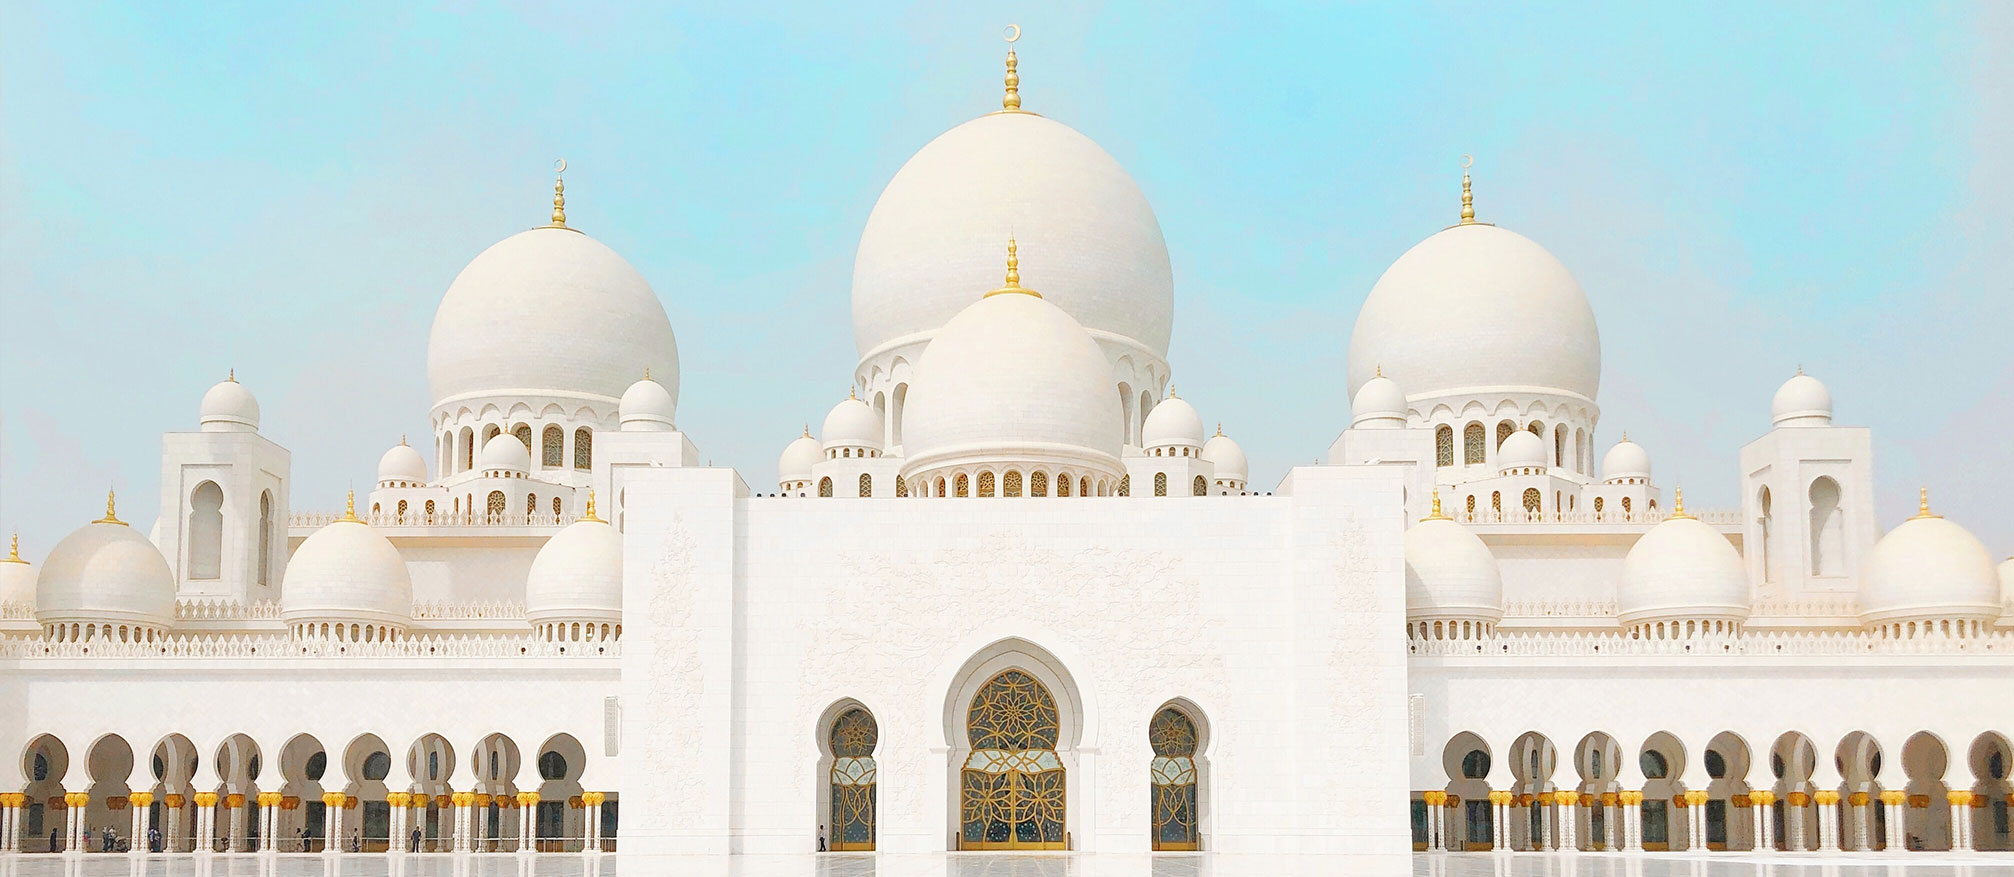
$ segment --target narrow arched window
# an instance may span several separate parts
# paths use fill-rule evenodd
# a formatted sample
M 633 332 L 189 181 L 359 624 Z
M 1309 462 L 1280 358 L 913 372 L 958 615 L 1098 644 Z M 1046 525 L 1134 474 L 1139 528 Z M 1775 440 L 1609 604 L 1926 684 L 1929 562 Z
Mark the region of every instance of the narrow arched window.
M 969 476 L 965 473 L 960 473 L 955 476 L 955 497 L 968 497 L 970 494 L 970 487 Z
M 408 501 L 402 499 L 398 501 L 395 510 L 395 519 L 400 523 L 404 523 L 408 510 Z
M 427 500 L 423 508 L 423 512 L 427 520 L 431 522 L 436 513 L 436 504 L 434 500 Z
M 537 512 L 536 495 L 528 493 L 525 497 L 525 514 L 528 518 Z
M 1632 510 L 1632 501 L 1630 497 L 1623 497 L 1621 501 L 1623 514 L 1626 515 L 1630 514 Z
M 513 431 L 513 435 L 529 452 L 538 445 L 533 440 L 533 432 L 530 424 L 520 424 Z
M 1442 425 L 1436 429 L 1436 465 L 1440 467 L 1452 466 L 1454 458 L 1454 442 L 1452 426 Z
M 490 440 L 501 434 L 501 428 L 496 425 L 492 424 L 486 426 L 484 431 L 482 444 L 487 445 Z
M 1842 495 L 1838 482 L 1831 478 L 1822 476 L 1813 481 L 1809 490 L 1811 555 L 1810 574 L 1814 576 L 1838 576 L 1843 568 L 1844 549 Z
M 935 497 L 943 497 L 947 496 L 946 481 L 944 478 L 940 477 L 936 479 L 935 488 Z
M 858 496 L 863 497 L 872 497 L 872 479 L 870 475 L 866 473 L 862 473 L 859 477 L 858 490 Z
M 505 514 L 507 501 L 505 495 L 502 491 L 491 491 L 488 496 L 486 502 L 487 514 L 494 518 L 499 518 Z
M 1118 496 L 1130 496 L 1130 474 L 1122 476 L 1120 480 L 1116 491 Z M 1088 496 L 1088 490 L 1084 492 Z
M 1501 492 L 1492 492 L 1492 513 L 1500 518 L 1502 510 Z
M 1080 478 L 1078 494 L 1081 497 L 1089 497 L 1093 495 L 1092 485 L 1088 475 Z M 1122 476 L 1122 487 L 1129 483 Z
M 258 584 L 271 585 L 271 566 L 274 532 L 274 512 L 272 495 L 269 490 L 261 493 L 260 504 L 258 563 Z
M 1505 420 L 1498 423 L 1496 431 L 1496 439 L 1494 446 L 1498 448 L 1517 430 L 1517 426 L 1513 421 Z
M 1597 496 L 1594 502 L 1594 511 L 1598 517 L 1604 510 L 1604 498 Z
M 1560 424 L 1555 431 L 1555 455 L 1554 466 L 1565 468 L 1569 464 L 1565 463 L 1567 428 L 1564 424 Z
M 1486 457 L 1486 429 L 1480 422 L 1472 422 L 1464 429 L 1464 462 L 1468 465 L 1484 464 Z
M 1023 488 L 1023 477 L 1021 472 L 1017 470 L 1009 470 L 1005 475 L 1003 481 L 1003 497 L 1021 497 Z
M 592 462 L 592 430 L 583 426 L 575 430 L 575 447 L 573 464 L 575 469 L 580 470 L 591 469 Z
M 1031 473 L 1029 483 L 1029 496 L 1034 497 L 1046 497 L 1048 493 L 1048 477 L 1045 472 L 1038 471 Z
M 1168 480 L 1166 473 L 1156 473 L 1154 483 L 1154 496 L 1159 497 L 1163 497 L 1167 496 Z
M 461 431 L 461 467 L 461 471 L 467 471 L 473 468 L 474 450 L 474 434 L 470 428 L 464 427 Z
M 1194 477 L 1192 485 L 1192 496 L 1203 496 L 1207 494 L 1207 480 L 1202 476 L 1199 475 Z
M 206 481 L 198 485 L 191 494 L 188 524 L 189 542 L 189 577 L 193 579 L 215 579 L 220 578 L 222 526 L 221 507 L 224 495 L 216 482 Z
M 905 498 L 910 495 L 908 490 L 906 478 L 897 477 L 895 482 L 896 498 Z
M 560 498 L 555 496 L 552 501 L 552 512 L 556 520 L 562 513 L 562 502 Z
M 834 493 L 833 481 L 829 476 L 820 478 L 818 494 L 820 498 L 828 498 L 833 497 Z
M 1471 494 L 1466 497 L 1466 511 L 1468 519 L 1473 521 L 1476 509 L 1476 499 L 1475 495 Z
M 1539 513 L 1542 502 L 1542 495 L 1537 488 L 1528 488 L 1523 492 L 1522 501 L 1523 508 L 1527 513 L 1534 514 Z
M 1056 483 L 1056 495 L 1059 497 L 1070 497 L 1072 480 L 1066 473 L 1058 476 Z
M 978 497 L 994 497 L 996 480 L 994 473 L 990 471 L 984 471 L 979 474 L 978 481 Z
M 1575 434 L 1576 470 L 1584 474 L 1591 474 L 1592 462 L 1587 447 L 1587 443 L 1585 431 L 1576 429 Z
M 557 468 L 564 466 L 564 442 L 565 432 L 563 428 L 557 425 L 549 425 L 543 430 L 541 460 L 542 467 Z

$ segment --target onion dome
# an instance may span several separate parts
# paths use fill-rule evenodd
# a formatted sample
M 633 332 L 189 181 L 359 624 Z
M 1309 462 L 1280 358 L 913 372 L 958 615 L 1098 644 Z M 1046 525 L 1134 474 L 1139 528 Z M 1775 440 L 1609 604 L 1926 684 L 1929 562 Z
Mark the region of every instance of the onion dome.
M 1816 427 L 1829 426 L 1832 419 L 1832 401 L 1828 390 L 1822 382 L 1805 374 L 1800 367 L 1797 373 L 1777 390 L 1772 400 L 1772 420 L 1775 427 Z
M 625 431 L 671 431 L 675 429 L 675 398 L 665 386 L 652 379 L 650 372 L 647 368 L 642 379 L 630 385 L 622 394 L 619 404 L 620 428 Z
M 254 396 L 241 384 L 235 381 L 235 373 L 232 369 L 226 381 L 217 383 L 206 392 L 200 404 L 200 429 L 205 432 L 255 432 L 259 426 L 260 408 Z
M 1434 491 L 1432 513 L 1406 530 L 1404 541 L 1407 616 L 1409 621 L 1469 620 L 1493 625 L 1502 618 L 1502 587 L 1499 566 L 1488 546 L 1466 527 L 1442 514 L 1438 490 Z
M 1647 483 L 1651 476 L 1651 463 L 1647 452 L 1639 445 L 1629 440 L 1626 432 L 1621 440 L 1604 455 L 1601 470 L 1603 482 L 1616 483 L 1633 478 L 1636 483 Z
M 791 490 L 795 484 L 807 481 L 812 477 L 812 469 L 824 456 L 821 443 L 808 432 L 808 425 L 803 434 L 786 446 L 778 461 L 779 485 L 783 490 Z
M 1197 456 L 1204 442 L 1204 428 L 1201 418 L 1191 404 L 1175 395 L 1171 389 L 1168 398 L 1153 407 L 1145 420 L 1142 430 L 1142 445 L 1151 451 L 1159 450 L 1163 456 Z
M 1007 282 L 958 314 L 939 332 L 918 361 L 905 412 L 905 478 L 949 467 L 993 465 L 1082 467 L 1119 478 L 1123 423 L 1110 364 L 1097 344 L 1069 314 L 1019 283 L 1016 246 L 1010 239 Z
M 1349 386 L 1353 395 L 1374 378 L 1378 366 L 1401 381 L 1412 398 L 1500 393 L 1504 391 L 1552 393 L 1595 400 L 1600 374 L 1600 342 L 1594 314 L 1580 285 L 1561 262 L 1537 243 L 1506 229 L 1473 221 L 1468 175 L 1464 174 L 1464 215 L 1460 223 L 1431 236 L 1402 255 L 1377 282 L 1359 311 L 1349 345 Z
M 1359 388 L 1352 400 L 1353 428 L 1401 428 L 1407 425 L 1408 407 L 1405 395 L 1397 383 L 1383 374 L 1382 366 L 1378 366 L 1373 377 Z
M 1516 430 L 1504 440 L 1498 449 L 1498 461 L 1500 474 L 1543 474 L 1547 469 L 1547 443 L 1537 435 L 1525 430 Z
M 863 452 L 852 456 L 859 456 L 870 450 L 877 457 L 882 448 L 882 422 L 872 408 L 849 392 L 849 397 L 833 407 L 823 421 L 821 432 L 824 450 L 836 451 L 843 448 Z
M 1750 615 L 1750 585 L 1741 555 L 1725 536 L 1684 511 L 1682 490 L 1674 492 L 1674 513 L 1640 537 L 1625 556 L 1617 596 L 1618 618 L 1624 628 L 1640 628 L 1660 622 L 1706 622 L 1708 626 L 1693 628 L 1702 633 L 1730 633 Z M 1716 623 L 1723 625 L 1717 632 L 1709 628 Z
M 1152 208 L 1125 169 L 1096 143 L 1066 125 L 1019 108 L 1018 73 L 1010 66 L 1008 96 L 1003 108 L 953 128 L 929 143 L 908 160 L 883 190 L 868 219 L 856 253 L 851 314 L 862 361 L 899 346 L 929 339 L 971 304 L 967 290 L 984 290 L 998 274 L 998 242 L 1012 232 L 1044 256 L 1038 284 L 1050 301 L 1106 348 L 1111 362 L 1128 353 L 1165 359 L 1173 319 L 1172 276 L 1165 241 Z
M 402 436 L 401 442 L 389 450 L 382 456 L 378 465 L 378 486 L 383 487 L 418 487 L 425 486 L 427 479 L 426 463 L 420 453 L 409 445 Z
M 620 622 L 622 606 L 622 538 L 613 526 L 595 516 L 594 499 L 590 493 L 586 515 L 553 536 L 537 553 L 528 573 L 525 600 L 527 619 L 544 638 L 558 639 L 569 637 L 555 625 L 577 622 L 595 624 Z
M 36 581 L 35 598 L 36 618 L 52 638 L 68 640 L 73 627 L 80 638 L 118 637 L 121 630 L 133 634 L 163 635 L 174 619 L 176 585 L 173 573 L 163 555 L 150 541 L 117 518 L 113 495 L 108 493 L 106 516 L 70 533 L 51 550 Z
M 1202 449 L 1202 458 L 1213 465 L 1215 480 L 1230 482 L 1233 487 L 1242 488 L 1248 480 L 1248 460 L 1240 445 L 1223 433 L 1219 424 L 1216 434 L 1205 443 Z
M 638 368 L 649 368 L 676 399 L 679 360 L 672 329 L 659 298 L 642 276 L 613 250 L 565 223 L 562 185 L 556 184 L 553 224 L 512 235 L 481 253 L 460 272 L 443 296 L 433 321 L 428 346 L 427 372 L 436 411 L 473 399 L 573 396 L 609 407 L 633 383 Z
M 2000 615 L 2002 603 L 2001 583 L 1990 554 L 1981 542 L 1966 529 L 1930 512 L 1926 489 L 1921 495 L 1918 514 L 1900 524 L 1877 541 L 1869 555 L 1860 581 L 1859 596 L 1863 620 L 1871 626 L 1908 621 L 1966 621 L 1991 619 Z
M 478 461 L 478 468 L 485 477 L 522 477 L 530 471 L 531 460 L 529 452 L 521 441 L 509 433 L 499 433 L 483 445 Z
M 34 607 L 36 600 L 37 569 L 19 555 L 19 537 L 17 533 L 12 536 L 9 556 L 0 559 L 0 606 L 11 606 Z
M 348 499 L 345 516 L 313 532 L 288 559 L 280 599 L 281 617 L 300 637 L 323 637 L 322 626 L 328 624 L 327 638 L 350 639 L 349 625 L 364 625 L 357 633 L 358 638 L 380 639 L 410 626 L 414 596 L 409 572 L 401 553 L 385 538 L 355 516 L 353 492 Z

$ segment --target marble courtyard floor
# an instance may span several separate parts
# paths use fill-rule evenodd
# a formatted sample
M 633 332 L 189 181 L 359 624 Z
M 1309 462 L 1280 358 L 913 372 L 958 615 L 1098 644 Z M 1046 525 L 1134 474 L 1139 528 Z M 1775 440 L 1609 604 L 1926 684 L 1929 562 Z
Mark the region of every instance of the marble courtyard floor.
M 0 877 L 617 877 L 767 877 L 1202 877 L 1327 877 L 1780 877 L 2014 877 L 2014 853 L 1936 854 L 1805 853 L 1796 855 L 1712 854 L 1512 854 L 1468 853 L 1412 856 L 1408 865 L 1385 869 L 1345 856 L 1181 854 L 1128 855 L 1070 854 L 937 854 L 849 854 L 631 859 L 555 854 L 526 858 L 510 855 L 421 855 L 395 860 L 368 854 L 327 859 L 319 855 L 219 855 L 202 862 L 187 854 L 136 859 L 118 854 L 75 857 L 40 855 L 0 857 Z

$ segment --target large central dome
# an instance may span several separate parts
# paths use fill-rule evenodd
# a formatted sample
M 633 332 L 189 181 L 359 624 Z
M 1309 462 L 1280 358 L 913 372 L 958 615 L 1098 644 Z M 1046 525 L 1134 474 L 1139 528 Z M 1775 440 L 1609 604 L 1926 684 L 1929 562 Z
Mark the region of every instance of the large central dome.
M 998 278 L 1000 242 L 1011 235 L 1044 258 L 1027 275 L 1028 282 L 1090 332 L 1112 355 L 1133 346 L 1165 359 L 1172 319 L 1171 269 L 1160 226 L 1144 195 L 1123 168 L 1097 144 L 1065 125 L 1029 112 L 998 112 L 965 123 L 936 138 L 910 159 L 884 190 L 867 223 L 857 252 L 852 299 L 856 343 L 863 361 L 892 346 L 927 339 L 972 303 L 972 290 L 989 288 Z

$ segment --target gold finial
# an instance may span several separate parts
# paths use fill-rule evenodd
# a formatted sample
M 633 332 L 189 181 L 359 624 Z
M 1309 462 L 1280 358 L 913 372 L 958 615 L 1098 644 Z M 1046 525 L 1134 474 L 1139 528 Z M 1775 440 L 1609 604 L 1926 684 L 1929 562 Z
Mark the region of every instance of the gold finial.
M 1476 224 L 1472 192 L 1471 177 L 1468 171 L 1475 163 L 1472 155 L 1464 154 L 1462 164 L 1463 169 L 1462 182 L 1462 204 L 1459 224 L 1464 225 Z
M 1018 86 L 1020 81 L 1017 70 L 1018 59 L 1011 46 L 1020 39 L 1021 31 L 1018 24 L 1010 24 L 1005 28 L 1004 37 L 1010 48 L 1006 56 L 1005 92 L 1002 104 L 1002 112 L 1022 112 Z
M 644 369 L 643 378 L 644 380 L 648 381 L 652 380 L 650 370 L 648 366 Z
M 811 438 L 808 428 L 808 421 L 803 428 L 803 438 Z
M 1018 242 L 1010 235 L 1007 248 L 1007 267 L 1003 285 L 999 288 L 986 293 L 984 297 L 1010 293 L 1031 295 L 1037 298 L 1041 297 L 1038 292 L 1021 286 L 1018 269 Z
M 18 563 L 23 564 L 28 563 L 19 556 L 19 536 L 17 530 L 12 535 L 10 542 L 10 553 L 8 557 L 4 559 L 0 559 L 0 562 Z
M 854 387 L 851 385 L 849 385 L 849 400 L 857 400 Z
M 402 434 L 401 439 L 401 446 L 405 446 L 408 444 L 407 437 L 405 434 Z
M 555 177 L 553 204 L 550 227 L 557 228 L 566 228 L 565 205 L 563 174 L 567 167 L 566 159 L 562 158 L 555 161 Z
M 1223 437 L 1221 422 L 1218 422 L 1216 429 L 1216 436 Z
M 579 520 L 600 522 L 600 519 L 596 515 L 595 495 L 594 490 L 590 488 L 588 494 L 585 515 Z
M 1800 376 L 1804 375 L 1804 373 L 1801 362 L 1797 366 L 1796 375 Z
M 1421 519 L 1422 521 L 1441 520 L 1452 520 L 1443 514 L 1438 488 L 1436 486 L 1432 493 L 1431 513 L 1426 517 Z
M 1381 364 L 1376 366 L 1375 373 L 1375 377 L 1379 378 L 1383 378 L 1384 376 L 1382 373 L 1382 368 Z
M 105 517 L 91 523 L 106 523 L 127 526 L 126 522 L 120 520 L 116 517 L 115 496 L 115 490 L 108 489 L 107 501 Z
M 1942 516 L 1931 512 L 1928 500 L 1927 487 L 1921 487 L 1919 490 L 1919 506 L 1918 513 L 1911 518 L 1911 520 L 1920 519 L 1928 519 L 1941 518 Z
M 235 369 L 233 368 L 229 369 L 227 373 L 227 381 L 235 383 Z
M 1630 442 L 1626 429 L 1622 434 L 1622 442 Z
M 354 490 L 352 489 L 348 491 L 346 501 L 346 510 L 344 515 L 338 522 L 355 522 L 362 523 L 355 513 Z
M 1687 513 L 1684 508 L 1682 488 L 1675 487 L 1674 492 L 1674 509 L 1670 517 L 1673 519 L 1691 519 L 1694 517 Z

